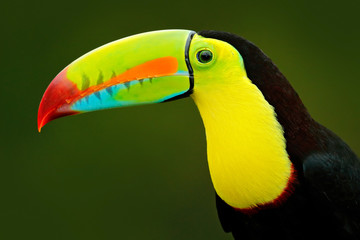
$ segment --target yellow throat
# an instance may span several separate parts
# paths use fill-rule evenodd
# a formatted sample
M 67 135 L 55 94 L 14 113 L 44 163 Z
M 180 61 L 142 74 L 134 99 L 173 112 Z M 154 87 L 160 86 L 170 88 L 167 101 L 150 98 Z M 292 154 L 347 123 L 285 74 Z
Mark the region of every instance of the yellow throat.
M 204 123 L 206 133 L 208 161 L 212 182 L 217 193 L 226 203 L 235 208 L 246 209 L 273 202 L 283 193 L 287 186 L 292 173 L 291 164 L 286 151 L 286 142 L 283 134 L 283 130 L 276 118 L 276 114 L 272 106 L 267 102 L 259 89 L 248 79 L 239 54 L 234 54 L 233 49 L 217 48 L 219 40 L 208 39 L 210 49 L 217 53 L 217 60 L 219 64 L 223 58 L 230 59 L 237 58 L 239 67 L 220 65 L 217 70 L 215 66 L 211 73 L 220 73 L 211 75 L 199 67 L 194 66 L 194 79 L 206 79 L 206 81 L 195 81 L 194 92 L 192 96 L 199 110 Z M 196 41 L 202 37 L 195 36 L 193 44 L 196 48 Z M 193 48 L 191 52 L 197 50 Z

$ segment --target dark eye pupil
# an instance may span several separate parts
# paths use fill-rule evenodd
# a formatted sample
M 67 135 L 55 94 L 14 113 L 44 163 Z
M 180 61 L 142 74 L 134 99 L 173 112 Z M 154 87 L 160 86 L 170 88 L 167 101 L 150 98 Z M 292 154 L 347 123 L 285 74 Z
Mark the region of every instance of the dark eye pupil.
M 197 57 L 200 62 L 203 63 L 207 63 L 211 61 L 213 57 L 213 55 L 211 51 L 207 50 L 202 50 L 197 53 Z

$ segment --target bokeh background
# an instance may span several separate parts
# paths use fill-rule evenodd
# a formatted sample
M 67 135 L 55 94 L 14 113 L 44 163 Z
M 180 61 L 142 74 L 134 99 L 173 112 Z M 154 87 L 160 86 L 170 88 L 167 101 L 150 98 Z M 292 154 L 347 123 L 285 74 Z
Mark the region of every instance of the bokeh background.
M 12 240 L 27 239 L 45 240 L 120 239 L 231 239 L 230 235 L 223 232 L 217 217 L 213 190 L 207 166 L 205 136 L 201 119 L 191 98 L 162 104 L 96 112 L 60 119 L 48 124 L 39 135 L 36 126 L 37 108 L 43 93 L 53 77 L 69 63 L 83 54 L 105 43 L 130 35 L 146 31 L 176 28 L 198 30 L 210 29 L 228 31 L 241 35 L 255 43 L 269 55 L 291 82 L 315 119 L 331 129 L 346 141 L 360 155 L 359 133 L 360 111 L 359 91 L 360 83 L 359 68 L 360 60 L 359 1 L 234 1 L 163 1 L 159 0 L 117 1 L 19 1 L 1 3 L 0 23 L 1 27 L 1 60 L 0 175 L 0 239 Z

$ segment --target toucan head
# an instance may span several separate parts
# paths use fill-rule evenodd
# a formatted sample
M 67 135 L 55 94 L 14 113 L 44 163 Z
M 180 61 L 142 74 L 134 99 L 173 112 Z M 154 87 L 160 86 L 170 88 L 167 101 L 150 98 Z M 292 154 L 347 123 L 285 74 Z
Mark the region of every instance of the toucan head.
M 39 107 L 38 118 L 38 126 L 39 132 L 46 123 L 59 117 L 97 110 L 119 107 L 162 102 L 197 94 L 206 91 L 213 91 L 234 78 L 226 77 L 227 74 L 246 75 L 242 57 L 234 47 L 226 42 L 201 36 L 192 31 L 184 30 L 165 30 L 145 33 L 121 39 L 102 46 L 82 56 L 63 69 L 50 84 L 44 94 Z
M 275 201 L 281 196 L 289 181 L 291 173 L 291 165 L 289 161 L 282 126 L 286 130 L 287 124 L 281 126 L 276 117 L 283 122 L 282 115 L 294 120 L 301 109 L 301 102 L 287 81 L 272 62 L 257 47 L 241 37 L 229 33 L 210 31 L 196 32 L 185 30 L 168 30 L 144 33 L 118 40 L 98 48 L 77 59 L 58 74 L 48 87 L 41 101 L 38 114 L 38 131 L 48 122 L 63 116 L 110 108 L 162 102 L 188 96 L 193 98 L 201 114 L 205 127 L 207 139 L 209 167 L 214 186 L 217 193 L 225 202 L 235 208 L 244 209 Z M 291 106 L 292 112 L 287 111 Z M 287 103 L 291 105 L 286 109 Z

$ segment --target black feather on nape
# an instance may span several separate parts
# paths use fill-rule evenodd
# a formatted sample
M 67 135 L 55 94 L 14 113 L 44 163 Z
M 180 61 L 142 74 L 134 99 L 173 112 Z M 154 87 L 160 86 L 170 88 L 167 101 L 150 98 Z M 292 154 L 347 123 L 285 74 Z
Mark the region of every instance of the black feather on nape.
M 263 91 L 263 85 L 270 84 L 279 84 L 279 82 L 285 82 L 291 87 L 286 79 L 269 57 L 268 57 L 256 46 L 251 42 L 237 35 L 231 33 L 211 30 L 197 32 L 198 34 L 204 37 L 208 38 L 212 38 L 226 42 L 233 46 L 240 53 L 243 58 L 245 66 L 249 79 L 251 79 L 255 85 L 257 85 L 260 90 Z

